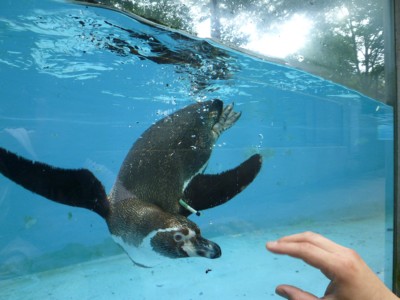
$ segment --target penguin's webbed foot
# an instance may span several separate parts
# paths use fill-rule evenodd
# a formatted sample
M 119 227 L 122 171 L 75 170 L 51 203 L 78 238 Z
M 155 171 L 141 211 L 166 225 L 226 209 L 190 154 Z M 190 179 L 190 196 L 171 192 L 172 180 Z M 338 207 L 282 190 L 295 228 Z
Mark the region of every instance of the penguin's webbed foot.
M 213 126 L 212 130 L 215 138 L 216 139 L 219 137 L 222 132 L 228 129 L 238 120 L 241 115 L 241 112 L 237 112 L 233 111 L 233 107 L 234 107 L 233 103 L 226 106 L 225 106 L 217 123 Z

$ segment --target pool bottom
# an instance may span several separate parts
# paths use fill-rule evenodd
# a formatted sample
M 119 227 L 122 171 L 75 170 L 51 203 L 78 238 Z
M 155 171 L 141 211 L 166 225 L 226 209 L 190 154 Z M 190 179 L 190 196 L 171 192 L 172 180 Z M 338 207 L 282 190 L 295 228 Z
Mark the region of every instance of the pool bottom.
M 278 299 L 273 290 L 280 283 L 293 284 L 318 295 L 322 296 L 329 281 L 319 271 L 307 266 L 304 262 L 288 257 L 271 254 L 265 250 L 265 242 L 286 235 L 311 229 L 311 225 L 295 225 L 237 235 L 222 236 L 213 239 L 223 247 L 223 255 L 220 259 L 208 260 L 202 258 L 173 260 L 163 265 L 148 269 L 135 266 L 126 255 L 120 255 L 61 268 L 7 280 L 0 282 L 0 299 L 6 299 L 116 299 L 245 299 Z M 385 262 L 380 258 L 388 256 L 386 250 L 391 248 L 390 242 L 383 234 L 382 215 L 365 219 L 349 220 L 338 223 L 321 223 L 318 228 L 318 232 L 348 247 L 355 248 L 382 280 L 389 281 L 385 277 Z

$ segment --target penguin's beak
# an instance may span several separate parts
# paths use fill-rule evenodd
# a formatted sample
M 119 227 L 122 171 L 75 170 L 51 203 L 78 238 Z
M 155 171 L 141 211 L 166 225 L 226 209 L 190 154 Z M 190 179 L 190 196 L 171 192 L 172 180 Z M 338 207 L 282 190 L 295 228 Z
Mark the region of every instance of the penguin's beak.
M 195 244 L 196 252 L 197 256 L 204 257 L 212 259 L 218 258 L 222 255 L 221 249 L 218 244 L 208 240 L 201 237 L 197 237 L 196 246 Z

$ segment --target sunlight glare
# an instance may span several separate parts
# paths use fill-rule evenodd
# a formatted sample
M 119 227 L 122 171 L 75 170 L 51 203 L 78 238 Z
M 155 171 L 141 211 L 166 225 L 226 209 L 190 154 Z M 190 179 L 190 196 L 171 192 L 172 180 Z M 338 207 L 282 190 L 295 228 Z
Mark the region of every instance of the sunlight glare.
M 195 25 L 194 29 L 197 34 L 198 37 L 203 38 L 210 38 L 211 36 L 211 21 L 209 17 L 201 22 L 196 23 L 193 25 Z
M 283 58 L 295 53 L 304 46 L 308 35 L 312 27 L 312 21 L 303 16 L 304 15 L 294 14 L 290 20 L 282 24 L 274 24 L 275 33 L 269 32 L 252 32 L 248 43 L 241 46 L 251 51 L 254 51 L 264 55 L 280 58 Z

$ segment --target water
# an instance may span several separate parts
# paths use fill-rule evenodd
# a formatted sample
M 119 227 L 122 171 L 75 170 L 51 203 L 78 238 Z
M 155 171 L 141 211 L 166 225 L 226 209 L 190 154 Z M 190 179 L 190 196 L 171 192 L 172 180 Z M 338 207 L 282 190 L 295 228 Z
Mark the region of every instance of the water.
M 204 299 L 230 298 L 273 299 L 274 287 L 282 282 L 294 284 L 319 295 L 323 293 L 327 282 L 319 273 L 301 262 L 267 253 L 264 247 L 265 242 L 287 234 L 310 230 L 319 232 L 346 246 L 356 249 L 385 283 L 390 284 L 391 263 L 392 175 L 392 109 L 358 93 L 303 72 L 257 59 L 199 40 L 147 26 L 116 12 L 53 1 L 2 1 L 0 20 L 0 146 L 29 158 L 65 168 L 89 168 L 110 191 L 125 154 L 137 137 L 154 122 L 167 114 L 196 101 L 218 98 L 242 111 L 242 118 L 218 140 L 208 167 L 207 173 L 217 173 L 235 166 L 255 152 L 264 156 L 263 168 L 254 182 L 242 193 L 226 204 L 204 212 L 201 217 L 191 217 L 200 227 L 204 236 L 218 243 L 224 252 L 220 259 L 210 260 L 200 258 L 171 260 L 159 267 L 146 269 L 136 267 L 111 239 L 104 221 L 92 212 L 54 203 L 24 190 L 2 177 L 0 183 L 0 299 L 77 299 L 159 299 Z

